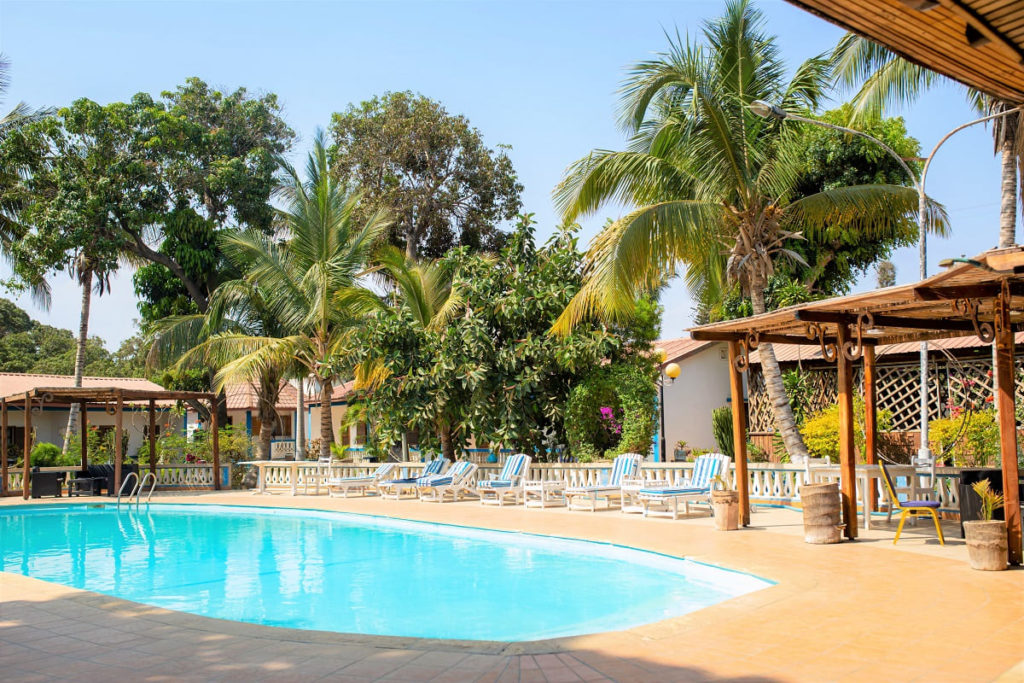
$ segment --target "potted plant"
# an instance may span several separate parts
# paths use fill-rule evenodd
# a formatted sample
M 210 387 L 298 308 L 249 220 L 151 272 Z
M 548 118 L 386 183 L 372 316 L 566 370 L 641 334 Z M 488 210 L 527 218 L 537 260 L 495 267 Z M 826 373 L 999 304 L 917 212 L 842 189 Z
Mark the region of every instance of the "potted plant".
M 685 461 L 689 460 L 692 450 L 687 444 L 686 440 L 679 440 L 675 446 L 674 451 L 674 459 L 677 461 Z
M 711 500 L 716 529 L 726 531 L 739 529 L 739 499 L 738 492 L 730 488 L 727 482 L 720 476 L 716 476 L 713 481 L 722 487 L 721 489 L 713 488 L 711 492 Z
M 993 571 L 1005 570 L 1007 566 L 1008 543 L 1006 521 L 993 519 L 994 513 L 1004 506 L 1003 495 L 992 491 L 989 479 L 984 479 L 971 486 L 981 500 L 981 519 L 963 522 L 971 569 Z

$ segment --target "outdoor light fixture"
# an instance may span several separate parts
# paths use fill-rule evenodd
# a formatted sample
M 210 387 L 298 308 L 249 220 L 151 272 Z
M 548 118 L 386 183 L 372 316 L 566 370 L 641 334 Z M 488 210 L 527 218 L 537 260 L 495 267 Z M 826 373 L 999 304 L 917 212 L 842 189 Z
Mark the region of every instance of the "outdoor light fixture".
M 748 105 L 748 107 L 752 113 L 763 118 L 775 118 L 781 120 L 786 119 L 789 115 L 786 111 L 779 107 L 763 100 L 755 100 Z
M 664 369 L 665 374 L 673 381 L 678 378 L 681 372 L 681 369 L 679 365 L 675 363 L 669 363 Z

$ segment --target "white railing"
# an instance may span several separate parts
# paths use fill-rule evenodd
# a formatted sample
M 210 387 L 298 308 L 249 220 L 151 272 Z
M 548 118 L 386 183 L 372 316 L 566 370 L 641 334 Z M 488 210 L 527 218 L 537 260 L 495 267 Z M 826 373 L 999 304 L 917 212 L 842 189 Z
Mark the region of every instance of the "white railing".
M 202 464 L 182 463 L 180 464 L 158 464 L 154 472 L 157 490 L 214 489 L 213 464 Z M 22 491 L 23 471 L 12 467 L 8 471 L 8 492 Z M 221 463 L 221 488 L 230 488 L 232 463 Z M 63 472 L 73 475 L 81 470 L 80 466 L 41 467 L 40 472 Z M 139 473 L 143 476 L 151 470 L 148 464 L 141 464 Z

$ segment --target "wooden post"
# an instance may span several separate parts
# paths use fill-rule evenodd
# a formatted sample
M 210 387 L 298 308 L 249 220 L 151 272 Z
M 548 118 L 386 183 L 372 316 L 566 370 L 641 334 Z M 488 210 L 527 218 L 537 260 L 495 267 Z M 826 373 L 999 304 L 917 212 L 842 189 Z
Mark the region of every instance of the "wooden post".
M 155 403 L 155 399 L 150 399 L 148 406 L 149 428 L 149 457 L 150 471 L 155 477 L 156 463 L 156 424 Z
M 856 539 L 858 532 L 856 482 L 852 373 L 852 363 L 843 352 L 844 345 L 849 339 L 849 332 L 846 325 L 840 323 L 838 327 L 837 346 L 837 360 L 840 457 L 840 476 L 843 516 L 847 538 Z
M 865 405 L 865 458 L 867 463 L 872 465 L 877 463 L 877 439 L 878 435 L 877 420 L 877 400 L 875 354 L 875 349 L 873 345 L 866 345 L 863 349 L 863 367 L 864 371 L 863 394 Z M 877 507 L 877 489 L 872 485 L 871 490 L 865 497 L 869 506 L 868 515 Z M 875 481 L 869 478 L 869 482 Z
M 30 457 L 32 441 L 31 395 L 27 391 L 24 396 L 24 434 L 23 457 L 23 467 L 22 496 L 25 500 L 29 499 L 30 493 Z
M 741 524 L 747 527 L 750 523 L 750 511 L 747 460 L 746 417 L 743 396 L 743 381 L 741 371 L 736 368 L 736 361 L 740 354 L 739 342 L 733 341 L 729 343 L 729 352 L 728 356 L 730 373 L 730 384 L 733 422 L 733 437 L 734 443 L 736 488 L 739 498 Z
M 81 442 L 80 446 L 81 466 L 83 472 L 87 471 L 88 465 L 88 426 L 87 403 L 82 401 L 80 411 L 80 438 Z
M 0 401 L 0 496 L 6 496 L 8 492 L 8 414 L 6 401 Z
M 215 395 L 210 401 L 211 413 L 211 431 L 212 447 L 214 490 L 221 490 L 220 476 L 219 437 L 218 410 L 218 399 Z
M 1010 298 L 1007 283 L 1003 281 L 1001 294 L 996 301 L 996 337 L 995 341 L 997 361 L 996 374 L 998 385 L 996 400 L 998 411 L 1003 485 L 1004 507 L 1008 538 L 1008 562 L 1013 565 L 1020 565 L 1022 561 L 1020 502 L 1018 484 L 1017 439 L 1015 409 L 1014 335 L 1010 322 Z
M 117 390 L 116 401 L 114 448 L 115 459 L 114 470 L 114 490 L 119 492 L 122 484 L 122 475 L 123 451 L 122 443 L 123 435 L 123 400 L 121 390 Z

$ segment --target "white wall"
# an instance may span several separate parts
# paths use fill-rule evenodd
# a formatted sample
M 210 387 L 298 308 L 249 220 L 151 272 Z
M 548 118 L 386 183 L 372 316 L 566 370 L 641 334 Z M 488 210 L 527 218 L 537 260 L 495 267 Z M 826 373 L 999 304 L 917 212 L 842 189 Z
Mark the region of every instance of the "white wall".
M 711 425 L 711 412 L 714 408 L 729 405 L 730 392 L 729 381 L 729 367 L 726 343 L 716 343 L 676 363 L 681 367 L 680 376 L 672 383 L 666 382 L 664 389 L 665 401 L 665 427 L 667 456 L 671 461 L 676 443 L 684 439 L 691 448 L 716 448 Z
M 32 427 L 35 432 L 37 443 L 48 442 L 59 446 L 63 444 L 63 433 L 67 426 L 68 412 L 66 408 L 48 407 L 41 411 L 34 412 L 32 416 Z M 123 413 L 123 428 L 129 439 L 126 455 L 132 455 L 142 446 L 149 420 L 147 409 L 131 410 L 126 408 Z M 181 428 L 181 419 L 168 411 L 157 408 L 156 419 L 159 433 Z M 100 408 L 89 408 L 88 413 L 88 425 L 93 426 L 115 426 L 115 416 Z M 24 427 L 24 415 L 20 409 L 8 408 L 8 423 L 10 427 Z M 22 448 L 22 442 L 18 442 L 18 448 Z

